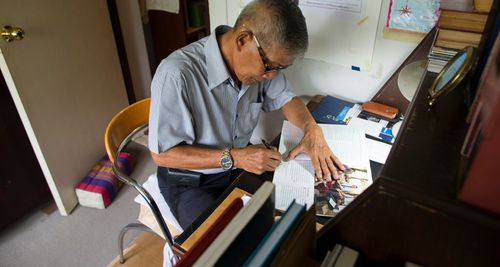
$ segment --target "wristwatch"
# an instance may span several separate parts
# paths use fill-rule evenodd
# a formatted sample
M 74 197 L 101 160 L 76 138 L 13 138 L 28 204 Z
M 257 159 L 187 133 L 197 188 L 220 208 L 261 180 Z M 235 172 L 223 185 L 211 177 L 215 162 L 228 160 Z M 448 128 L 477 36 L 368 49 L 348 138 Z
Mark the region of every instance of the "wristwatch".
M 233 166 L 233 159 L 230 152 L 230 149 L 224 149 L 221 156 L 220 160 L 220 164 L 223 169 L 226 170 L 230 170 Z

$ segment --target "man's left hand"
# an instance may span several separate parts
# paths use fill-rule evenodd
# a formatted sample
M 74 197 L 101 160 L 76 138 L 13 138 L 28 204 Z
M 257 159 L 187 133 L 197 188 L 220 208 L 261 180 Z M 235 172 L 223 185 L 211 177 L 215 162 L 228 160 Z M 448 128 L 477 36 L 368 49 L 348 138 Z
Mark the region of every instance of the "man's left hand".
M 316 177 L 328 180 L 331 180 L 332 175 L 334 179 L 339 179 L 338 175 L 338 171 L 342 171 L 346 168 L 341 161 L 335 156 L 329 147 L 324 137 L 322 129 L 315 123 L 305 128 L 304 135 L 301 141 L 289 154 L 288 160 L 294 159 L 299 154 L 303 152 L 307 153 L 310 157 L 316 173 Z

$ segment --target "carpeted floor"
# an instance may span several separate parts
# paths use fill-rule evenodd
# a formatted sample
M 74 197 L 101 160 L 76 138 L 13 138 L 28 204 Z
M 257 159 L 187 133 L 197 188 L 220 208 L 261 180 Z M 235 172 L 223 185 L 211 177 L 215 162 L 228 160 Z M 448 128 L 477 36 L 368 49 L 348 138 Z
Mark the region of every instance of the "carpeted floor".
M 69 216 L 63 217 L 56 211 L 49 213 L 41 209 L 29 214 L 0 233 L 0 267 L 61 266 L 107 266 L 118 254 L 117 236 L 122 227 L 131 222 L 135 222 L 139 211 L 139 205 L 132 201 L 136 194 L 132 188 L 123 186 L 117 197 L 109 207 L 103 210 L 78 206 Z M 139 146 L 131 146 L 137 162 L 132 176 L 145 178 L 154 171 L 154 166 L 149 157 L 148 153 Z M 125 237 L 125 247 L 140 233 L 130 230 Z M 159 251 L 161 255 L 163 246 Z

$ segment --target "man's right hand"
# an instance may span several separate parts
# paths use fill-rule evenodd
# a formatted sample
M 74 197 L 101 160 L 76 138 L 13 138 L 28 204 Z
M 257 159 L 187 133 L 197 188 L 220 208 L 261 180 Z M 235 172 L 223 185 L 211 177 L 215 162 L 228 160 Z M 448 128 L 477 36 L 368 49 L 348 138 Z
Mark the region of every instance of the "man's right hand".
M 264 145 L 261 144 L 257 145 L 251 145 L 244 148 L 233 148 L 231 151 L 235 167 L 253 173 L 260 175 L 266 171 L 274 171 L 278 167 L 281 162 L 281 155 L 275 147 L 267 148 Z

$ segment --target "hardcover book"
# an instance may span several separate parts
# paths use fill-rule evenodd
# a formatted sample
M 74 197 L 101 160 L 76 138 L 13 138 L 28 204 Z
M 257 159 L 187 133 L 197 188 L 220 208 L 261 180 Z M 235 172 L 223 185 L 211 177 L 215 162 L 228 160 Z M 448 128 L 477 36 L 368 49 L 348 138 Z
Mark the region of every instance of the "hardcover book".
M 238 213 L 233 219 L 198 259 L 193 266 L 241 266 L 259 243 L 274 223 L 274 195 L 275 187 L 273 183 L 266 181 L 262 185 L 256 192 L 248 203 Z
M 288 235 L 271 262 L 270 266 L 310 266 L 307 263 L 308 259 L 314 256 L 316 232 L 316 223 L 315 208 L 311 207 L 300 219 L 298 223 Z
M 243 201 L 240 197 L 232 200 L 230 205 L 224 210 L 216 220 L 192 246 L 190 250 L 182 256 L 180 260 L 175 266 L 177 267 L 192 266 L 197 259 L 230 222 L 234 218 L 237 213 L 243 206 Z
M 234 200 L 247 196 L 251 196 L 252 195 L 241 189 L 236 187 L 232 191 L 214 211 L 210 215 L 185 241 L 180 244 L 173 244 L 177 254 L 182 254 L 186 251 L 189 251 L 197 240 L 201 238 L 204 234 L 215 222 L 220 216 L 229 206 Z
M 357 109 L 353 109 L 355 103 L 350 102 L 331 96 L 326 96 L 320 103 L 320 105 L 311 113 L 313 117 L 318 123 L 339 124 L 348 124 L 350 120 L 353 116 L 358 116 L 352 113 Z
M 306 206 L 292 202 L 280 219 L 275 223 L 248 259 L 243 266 L 268 266 L 271 261 L 286 238 L 292 230 L 306 210 Z
M 472 32 L 479 33 L 483 33 L 484 28 L 488 17 L 488 13 L 466 12 L 457 11 L 442 9 L 438 23 L 438 27 L 442 29 L 448 29 L 462 31 Z

